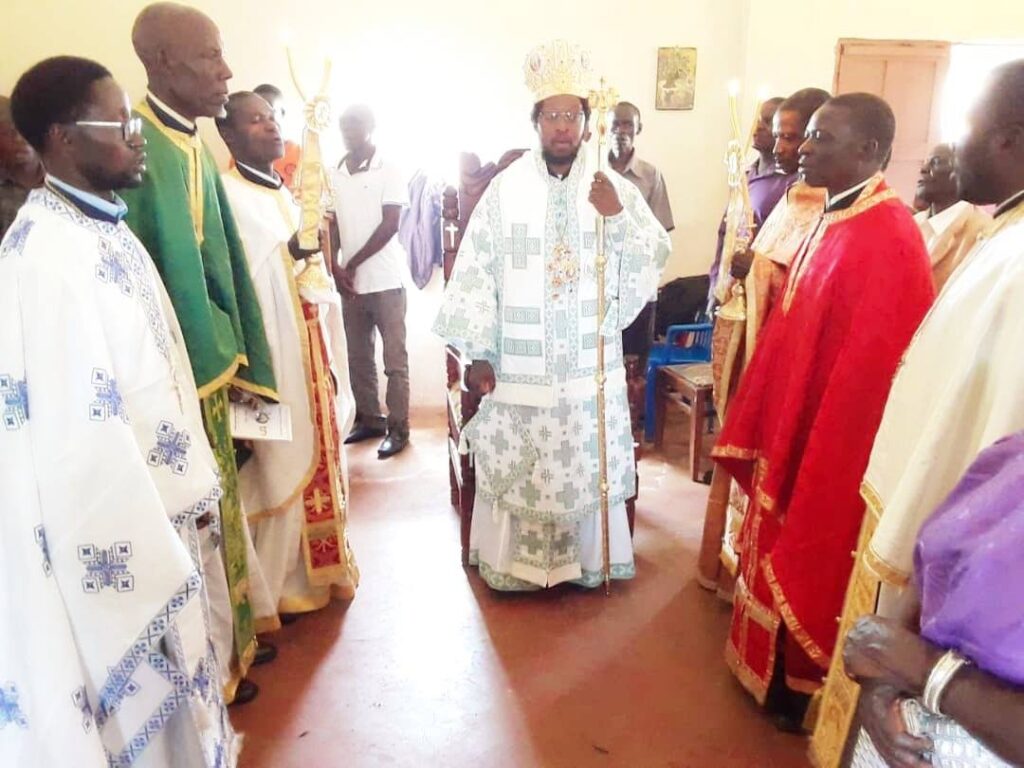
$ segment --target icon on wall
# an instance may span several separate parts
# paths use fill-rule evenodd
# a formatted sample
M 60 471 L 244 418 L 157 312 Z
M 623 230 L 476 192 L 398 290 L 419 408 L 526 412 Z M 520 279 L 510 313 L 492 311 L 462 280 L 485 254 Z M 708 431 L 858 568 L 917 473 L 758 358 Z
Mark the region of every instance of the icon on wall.
M 658 49 L 657 79 L 656 86 L 656 110 L 692 110 L 694 107 L 697 49 L 690 47 L 664 47 Z

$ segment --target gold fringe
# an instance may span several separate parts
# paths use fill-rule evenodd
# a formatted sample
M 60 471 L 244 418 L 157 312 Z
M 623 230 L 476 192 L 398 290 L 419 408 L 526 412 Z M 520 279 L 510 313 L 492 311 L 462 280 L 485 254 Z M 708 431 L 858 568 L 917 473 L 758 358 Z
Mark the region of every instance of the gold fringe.
M 766 558 L 762 565 L 763 570 L 777 608 L 789 630 L 802 648 L 814 662 L 826 670 L 828 669 L 831 659 L 811 637 L 796 616 L 775 576 L 770 560 Z

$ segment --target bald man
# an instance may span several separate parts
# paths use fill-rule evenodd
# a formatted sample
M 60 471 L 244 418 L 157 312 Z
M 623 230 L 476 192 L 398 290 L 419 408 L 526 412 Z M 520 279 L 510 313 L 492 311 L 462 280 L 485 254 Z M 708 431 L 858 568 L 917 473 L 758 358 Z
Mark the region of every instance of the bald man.
M 213 158 L 197 134 L 196 118 L 223 116 L 231 72 L 223 58 L 220 33 L 212 20 L 197 10 L 172 3 L 158 3 L 145 8 L 136 19 L 131 40 L 148 76 L 147 98 L 137 106 L 147 144 L 148 166 L 141 187 L 124 192 L 129 211 L 127 222 L 151 254 L 178 315 L 201 401 L 205 425 L 219 465 L 224 496 L 221 502 L 222 553 L 231 610 L 217 611 L 222 602 L 211 592 L 215 634 L 228 701 L 246 702 L 256 695 L 254 684 L 239 685 L 256 653 L 255 619 L 276 620 L 276 606 L 267 604 L 256 614 L 249 590 L 261 586 L 257 571 L 249 569 L 252 546 L 242 512 L 229 418 L 229 400 L 276 399 L 276 385 L 261 312 L 239 234 Z
M 985 446 L 1024 427 L 1024 360 L 1020 353 L 1024 340 L 1024 59 L 997 68 L 969 116 L 969 131 L 954 151 L 958 197 L 973 205 L 996 205 L 994 221 L 948 282 L 908 349 L 885 408 L 860 492 L 868 506 L 860 536 L 860 548 L 843 613 L 842 630 L 844 634 L 859 617 L 873 612 L 896 621 L 905 618 L 914 546 L 920 527 Z M 858 687 L 845 676 L 840 658 L 830 671 L 812 749 L 819 766 L 837 766 L 857 703 Z
M 933 148 L 922 164 L 915 196 L 925 207 L 914 216 L 924 238 L 931 259 L 936 292 L 940 291 L 949 278 L 973 247 L 977 239 L 991 222 L 991 217 L 977 206 L 960 199 L 954 169 L 954 150 L 951 144 L 940 144 Z
M 729 408 L 713 457 L 737 481 L 750 500 L 739 536 L 739 570 L 726 658 L 740 681 L 759 702 L 768 706 L 782 730 L 800 730 L 810 694 L 819 688 L 835 648 L 837 624 L 864 508 L 858 489 L 889 388 L 901 356 L 934 296 L 927 253 L 913 219 L 880 173 L 895 135 L 895 118 L 887 103 L 870 94 L 850 94 L 833 98 L 813 114 L 799 153 L 800 172 L 807 185 L 828 189 L 824 210 L 793 260 L 779 307 L 771 313 Z

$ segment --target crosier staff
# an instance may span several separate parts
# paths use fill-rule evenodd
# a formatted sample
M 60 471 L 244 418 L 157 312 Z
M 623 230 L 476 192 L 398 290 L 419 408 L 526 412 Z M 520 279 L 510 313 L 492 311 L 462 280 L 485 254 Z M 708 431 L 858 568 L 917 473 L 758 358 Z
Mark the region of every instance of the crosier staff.
M 605 366 L 605 344 L 601 336 L 607 310 L 605 290 L 607 259 L 605 244 L 605 216 L 599 215 L 596 220 L 596 257 L 597 299 L 597 372 L 595 377 L 597 385 L 597 412 L 600 504 L 604 582 L 606 595 L 610 595 L 611 576 L 608 496 L 609 488 L 607 462 L 605 386 L 607 377 Z M 603 172 L 607 154 L 606 149 L 608 128 L 607 123 L 607 114 L 618 102 L 618 92 L 607 86 L 602 77 L 597 90 L 591 91 L 588 101 L 591 108 L 597 116 L 596 121 L 598 171 Z

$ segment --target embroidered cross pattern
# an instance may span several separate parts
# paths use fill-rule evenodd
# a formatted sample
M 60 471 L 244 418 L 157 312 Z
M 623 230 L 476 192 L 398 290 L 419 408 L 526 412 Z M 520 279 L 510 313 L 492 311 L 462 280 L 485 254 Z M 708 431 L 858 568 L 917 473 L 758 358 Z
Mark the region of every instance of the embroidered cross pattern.
M 110 418 L 120 418 L 124 423 L 128 423 L 129 419 L 125 405 L 116 382 L 106 370 L 99 368 L 94 368 L 91 375 L 92 385 L 96 392 L 96 398 L 90 405 L 89 418 L 94 421 L 105 421 Z
M 91 732 L 94 723 L 91 704 L 88 699 L 86 688 L 82 686 L 75 689 L 72 693 L 72 702 L 75 708 L 82 713 L 82 724 L 83 730 L 87 733 Z
M 524 224 L 511 224 L 511 237 L 505 237 L 503 243 L 503 253 L 512 255 L 512 265 L 514 269 L 527 269 L 527 257 L 533 255 L 540 255 L 541 249 L 541 239 L 528 237 L 528 226 Z
M 190 436 L 186 430 L 176 430 L 169 421 L 160 421 L 156 429 L 157 443 L 150 451 L 147 458 L 147 462 L 150 466 L 157 467 L 164 465 L 169 466 L 174 474 L 185 475 L 189 465 L 187 456 L 190 445 Z
M 558 555 L 566 556 L 570 554 L 575 539 L 569 531 L 563 530 L 552 543 L 553 550 Z
M 2 374 L 0 378 L 0 401 L 3 407 L 3 422 L 6 429 L 12 431 L 20 428 L 29 419 L 29 411 L 27 387 L 27 381 L 23 379 L 19 380 L 8 374 Z
M 19 222 L 9 230 L 7 236 L 4 238 L 2 252 L 0 256 L 4 256 L 14 253 L 21 254 L 23 250 L 29 234 L 34 224 L 34 221 L 26 218 Z
M 520 538 L 520 546 L 526 549 L 528 555 L 537 555 L 543 552 L 545 543 L 543 539 L 536 531 L 531 529 Z
M 133 554 L 131 541 L 116 542 L 108 549 L 101 549 L 92 544 L 80 545 L 78 549 L 78 558 L 86 566 L 86 574 L 81 581 L 85 594 L 97 594 L 106 588 L 111 588 L 120 593 L 130 592 L 134 590 L 134 577 L 128 570 L 127 562 Z
M 100 282 L 117 286 L 125 296 L 132 296 L 134 289 L 130 275 L 120 260 L 119 254 L 110 241 L 101 237 L 99 241 L 100 260 L 95 269 L 95 275 Z
M 45 530 L 43 525 L 39 525 L 34 528 L 34 538 L 41 551 L 43 560 L 42 567 L 44 573 L 48 578 L 52 573 L 52 566 L 46 537 Z
M 6 682 L 0 689 L 0 731 L 10 724 L 17 725 L 22 728 L 28 728 L 28 721 L 20 707 L 19 694 L 17 687 L 12 682 Z

